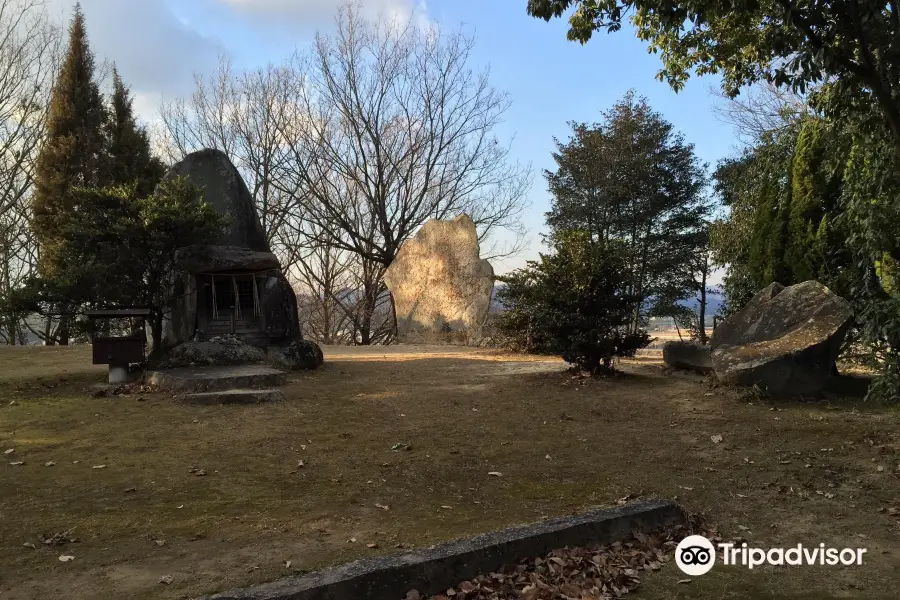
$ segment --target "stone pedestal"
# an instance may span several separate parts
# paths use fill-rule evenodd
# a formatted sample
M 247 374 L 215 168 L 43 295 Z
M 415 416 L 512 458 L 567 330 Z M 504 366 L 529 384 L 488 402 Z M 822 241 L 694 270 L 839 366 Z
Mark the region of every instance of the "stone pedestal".
M 109 366 L 108 383 L 113 384 L 121 384 L 128 383 L 130 379 L 128 365 L 116 365 L 110 364 Z

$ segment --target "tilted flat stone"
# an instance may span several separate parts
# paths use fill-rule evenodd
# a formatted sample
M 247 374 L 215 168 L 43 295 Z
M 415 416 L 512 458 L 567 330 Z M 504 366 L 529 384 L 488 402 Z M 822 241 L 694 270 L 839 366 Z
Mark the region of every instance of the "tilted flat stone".
M 205 405 L 238 404 L 257 404 L 267 402 L 284 400 L 284 395 L 280 390 L 274 389 L 229 389 L 229 390 L 189 393 L 178 396 L 178 400 L 186 404 Z
M 828 380 L 853 316 L 850 304 L 816 281 L 808 281 L 785 288 L 775 283 L 761 291 L 740 311 L 718 326 L 713 337 L 712 359 L 717 379 L 723 383 L 744 386 L 757 386 L 773 395 L 812 395 L 821 392 Z
M 710 346 L 692 342 L 678 341 L 665 342 L 663 349 L 663 357 L 664 363 L 673 368 L 693 371 L 705 374 L 713 372 L 713 366 Z
M 754 341 L 757 329 L 760 325 L 760 316 L 763 309 L 763 305 L 783 291 L 786 287 L 777 282 L 773 282 L 753 296 L 741 310 L 719 323 L 714 330 L 710 340 L 710 348 L 714 351 L 721 345 L 740 345 L 749 341 Z
M 262 389 L 283 385 L 288 380 L 285 372 L 262 365 L 242 365 L 223 367 L 191 367 L 159 370 L 148 372 L 146 378 L 148 383 L 165 391 L 187 393 L 236 389 Z
M 413 238 L 404 243 L 385 275 L 385 282 L 393 297 L 396 310 L 398 330 L 401 340 L 408 340 L 412 334 L 439 334 L 445 325 L 453 332 L 463 331 L 472 342 L 479 339 L 489 310 L 494 281 L 494 272 L 490 263 L 480 257 L 476 227 L 470 216 L 462 215 L 450 221 L 429 220 Z

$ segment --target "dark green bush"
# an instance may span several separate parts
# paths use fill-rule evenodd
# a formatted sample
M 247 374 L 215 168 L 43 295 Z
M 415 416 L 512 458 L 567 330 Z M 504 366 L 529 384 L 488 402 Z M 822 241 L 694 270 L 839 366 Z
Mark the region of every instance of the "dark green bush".
M 627 290 L 627 282 L 631 279 L 618 244 L 593 242 L 586 232 L 568 232 L 558 237 L 553 252 L 502 278 L 505 285 L 498 293 L 498 298 L 507 310 L 499 317 L 498 327 L 507 340 L 525 351 L 560 355 L 564 360 L 596 375 L 612 372 L 614 358 L 632 356 L 649 342 L 649 335 L 634 324 L 638 297 Z

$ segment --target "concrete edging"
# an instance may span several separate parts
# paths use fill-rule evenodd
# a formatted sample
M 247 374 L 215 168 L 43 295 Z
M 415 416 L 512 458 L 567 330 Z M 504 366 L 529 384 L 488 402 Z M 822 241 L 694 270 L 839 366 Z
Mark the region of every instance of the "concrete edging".
M 683 523 L 686 515 L 673 501 L 659 499 L 634 502 L 615 508 L 598 510 L 544 521 L 441 544 L 407 553 L 364 559 L 301 576 L 284 578 L 268 583 L 205 597 L 200 600 L 351 600 L 363 598 L 374 600 L 401 600 L 409 590 L 415 589 L 424 595 L 437 594 L 479 574 L 493 571 L 527 557 L 540 556 L 559 548 L 611 543 L 624 540 L 636 531 L 648 532 L 657 528 Z

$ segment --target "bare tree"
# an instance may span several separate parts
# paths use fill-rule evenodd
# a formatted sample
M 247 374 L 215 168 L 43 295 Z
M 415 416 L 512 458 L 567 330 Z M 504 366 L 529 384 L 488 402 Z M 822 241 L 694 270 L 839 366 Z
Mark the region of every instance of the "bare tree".
M 420 29 L 409 21 L 365 21 L 351 4 L 339 10 L 337 37 L 319 35 L 309 54 L 296 54 L 288 63 L 238 75 L 224 58 L 213 75 L 196 77 L 196 90 L 190 99 L 171 101 L 162 107 L 163 134 L 170 161 L 203 147 L 216 147 L 229 155 L 251 187 L 271 243 L 291 278 L 296 282 L 305 318 L 317 321 L 304 325 L 318 340 L 361 344 L 390 342 L 394 331 L 393 308 L 382 277 L 402 243 L 430 218 L 451 218 L 465 211 L 475 220 L 488 254 L 516 251 L 522 239 L 521 215 L 531 170 L 511 163 L 508 148 L 492 134 L 510 101 L 489 85 L 487 72 L 474 73 L 467 64 L 475 41 L 461 33 L 443 34 L 435 29 Z M 492 234 L 504 228 L 514 243 L 501 249 L 492 244 Z
M 59 29 L 49 22 L 43 0 L 0 0 L 0 302 L 33 274 L 37 260 L 38 248 L 29 228 L 35 158 L 45 132 L 44 124 L 60 55 L 62 35 Z M 0 341 L 9 344 L 24 343 L 27 324 L 22 315 L 0 312 Z M 36 333 L 47 334 L 52 322 L 48 321 L 47 326 Z
M 354 5 L 343 5 L 336 19 L 336 36 L 318 35 L 311 53 L 293 57 L 293 98 L 283 137 L 291 155 L 283 179 L 299 182 L 303 193 L 297 197 L 306 219 L 315 222 L 325 242 L 387 267 L 392 262 L 401 244 L 428 220 L 468 213 L 478 225 L 481 240 L 500 228 L 517 229 L 530 179 L 530 170 L 509 162 L 509 149 L 492 134 L 509 105 L 508 96 L 491 88 L 487 71 L 476 73 L 468 66 L 475 40 L 458 31 L 446 34 L 434 28 L 422 29 L 410 21 L 364 20 Z
M 730 99 L 719 87 L 710 87 L 710 93 L 723 100 L 723 104 L 712 107 L 720 120 L 733 126 L 740 142 L 745 145 L 752 145 L 759 141 L 765 134 L 778 131 L 789 125 L 794 117 L 810 111 L 806 97 L 786 88 L 780 88 L 770 83 L 761 83 L 747 89 L 739 96 Z
M 285 153 L 280 137 L 287 114 L 285 108 L 290 101 L 290 77 L 286 68 L 271 65 L 244 73 L 235 73 L 229 59 L 221 57 L 215 73 L 208 76 L 195 75 L 196 90 L 189 100 L 179 99 L 162 104 L 160 112 L 163 127 L 161 149 L 169 163 L 179 160 L 189 153 L 204 148 L 216 148 L 227 154 L 239 170 L 253 195 L 262 221 L 271 241 L 287 217 L 289 207 L 284 193 L 272 184 L 275 174 Z

